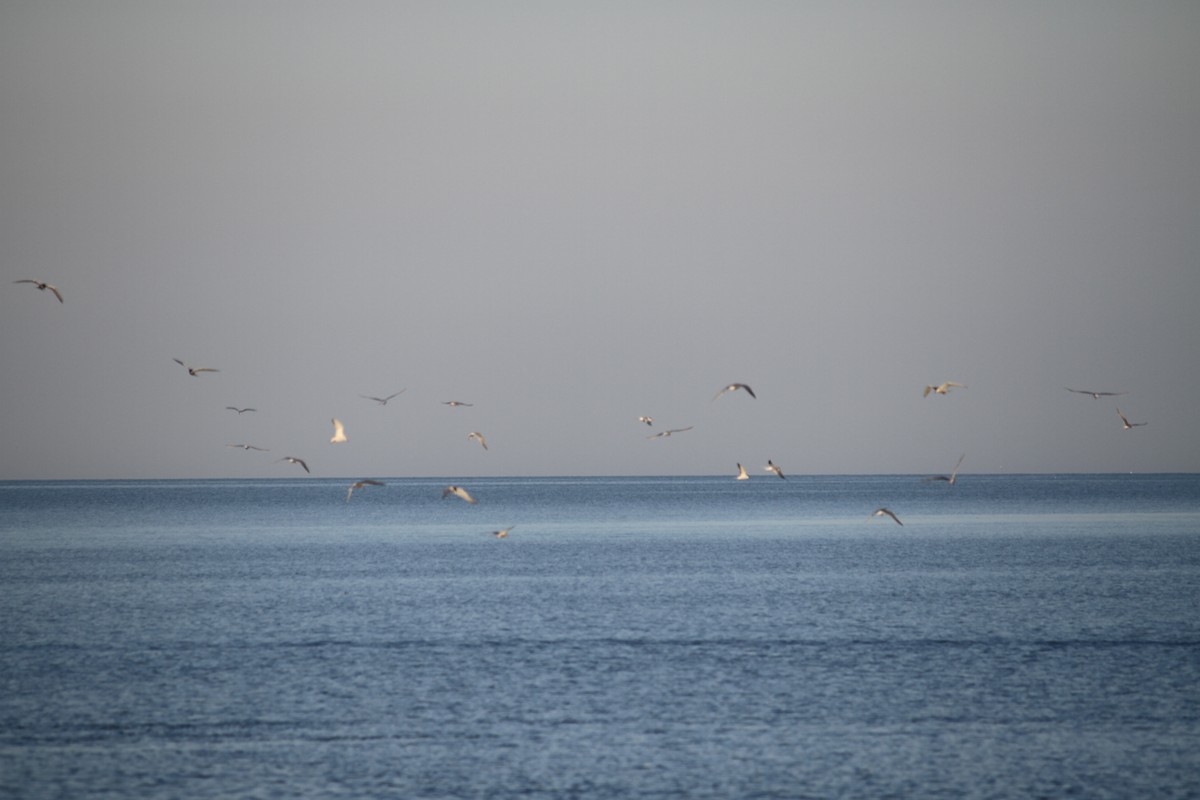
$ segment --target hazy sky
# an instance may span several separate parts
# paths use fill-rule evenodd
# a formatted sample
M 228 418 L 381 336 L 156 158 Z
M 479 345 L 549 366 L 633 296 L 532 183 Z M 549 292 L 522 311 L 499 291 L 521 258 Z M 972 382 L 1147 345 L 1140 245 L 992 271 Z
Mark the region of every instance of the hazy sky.
M 964 451 L 963 472 L 1200 471 L 1200 4 L 1192 2 L 357 2 L 2 0 L 0 21 L 0 478 L 300 477 L 282 455 L 305 458 L 316 477 L 733 473 L 740 460 L 757 476 L 770 458 L 788 473 L 946 473 Z M 45 279 L 62 289 L 66 303 L 12 280 Z M 949 379 L 970 387 L 923 399 L 922 387 Z M 1063 387 L 1129 392 L 1114 400 L 1069 394 Z M 732 381 L 749 383 L 758 395 L 712 396 Z M 344 421 L 350 442 L 331 446 L 332 416 Z M 221 371 L 192 378 L 172 358 Z M 647 434 L 690 424 L 695 430 L 655 441 Z M 1115 407 L 1148 426 L 1123 431 Z M 385 407 L 362 399 L 407 389 Z M 271 449 L 264 454 L 224 446 L 242 441 Z M 489 451 L 465 437 L 483 431 Z

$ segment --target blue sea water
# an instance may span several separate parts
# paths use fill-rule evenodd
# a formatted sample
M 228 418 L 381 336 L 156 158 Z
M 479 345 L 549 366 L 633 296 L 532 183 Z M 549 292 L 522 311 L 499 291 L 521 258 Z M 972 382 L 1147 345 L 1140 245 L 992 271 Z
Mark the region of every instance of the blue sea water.
M 345 497 L 349 480 L 0 482 L 0 796 L 150 798 L 565 798 L 1042 797 L 1183 798 L 1200 796 L 1200 475 L 967 476 L 951 487 L 910 476 L 703 478 L 524 478 L 467 480 L 477 506 L 441 496 L 446 479 L 393 479 Z M 867 515 L 883 504 L 904 523 Z M 512 525 L 506 540 L 489 532 Z

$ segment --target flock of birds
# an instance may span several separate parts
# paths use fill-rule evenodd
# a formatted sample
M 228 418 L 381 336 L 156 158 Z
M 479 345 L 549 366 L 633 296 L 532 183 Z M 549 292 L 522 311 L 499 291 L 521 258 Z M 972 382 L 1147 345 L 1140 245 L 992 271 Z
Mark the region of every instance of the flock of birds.
M 925 385 L 922 397 L 933 395 L 948 395 L 952 389 L 967 389 L 967 385 L 954 381 L 946 381 L 939 384 Z M 20 279 L 13 282 L 19 284 L 30 284 L 39 290 L 53 294 L 60 304 L 64 302 L 63 293 L 55 286 L 42 280 Z M 478 502 L 463 486 L 449 485 L 442 490 L 442 498 L 453 496 L 473 505 Z M 757 396 L 750 386 L 744 383 L 731 383 L 722 387 L 712 398 L 712 403 L 726 393 L 742 391 L 757 400 Z M 941 481 L 953 487 L 956 483 L 965 452 L 959 458 L 950 474 L 929 476 L 924 481 Z M 1095 400 L 1127 394 L 1120 391 L 1102 391 L 1065 387 L 1068 392 L 1090 396 Z M 349 440 L 343 423 L 336 417 L 331 420 L 333 428 L 330 444 L 343 444 Z M 372 479 L 362 479 L 351 484 L 347 490 L 346 501 L 350 501 L 355 491 L 371 486 L 383 486 L 383 482 Z M 218 369 L 210 367 L 192 367 L 179 358 L 172 358 L 194 378 L 204 373 L 218 373 Z M 661 439 L 693 430 L 694 426 L 667 429 L 648 435 L 646 439 Z M 897 524 L 903 526 L 899 516 L 887 507 L 879 507 L 867 517 L 889 517 Z M 359 396 L 383 406 L 407 390 L 402 389 L 384 397 L 365 395 Z M 1117 406 L 1116 412 L 1125 430 L 1147 425 L 1147 422 L 1131 422 Z M 312 473 L 304 459 L 284 455 L 276 462 L 286 462 L 299 466 L 307 473 Z M 467 440 L 478 442 L 484 450 L 488 450 L 487 440 L 480 431 L 472 431 L 467 434 Z M 782 479 L 787 479 L 782 469 L 769 459 L 763 469 Z M 226 446 L 251 451 L 270 452 L 265 448 L 246 443 L 234 443 Z M 737 462 L 736 481 L 749 480 L 750 476 L 742 464 Z M 239 415 L 258 411 L 251 407 L 225 406 Z M 490 532 L 497 539 L 506 538 L 514 526 Z M 474 404 L 455 400 L 441 401 L 449 407 L 469 407 Z M 654 417 L 642 415 L 636 421 L 653 427 Z

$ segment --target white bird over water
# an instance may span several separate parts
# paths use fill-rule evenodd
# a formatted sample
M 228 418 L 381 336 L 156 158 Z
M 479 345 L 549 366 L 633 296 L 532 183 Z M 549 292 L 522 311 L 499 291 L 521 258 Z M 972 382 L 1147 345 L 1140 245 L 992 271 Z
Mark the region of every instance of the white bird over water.
M 652 439 L 668 437 L 675 433 L 684 432 L 692 430 L 695 426 L 690 426 L 680 429 L 673 429 L 665 430 L 655 434 L 645 437 L 648 439 Z
M 298 464 L 304 469 L 306 473 L 309 473 L 310 471 L 306 463 L 301 459 L 293 457 L 287 457 L 285 456 L 277 461 L 286 461 L 293 464 Z
M 749 476 L 745 468 L 741 463 L 737 463 L 738 473 L 735 480 L 748 480 Z
M 334 435 L 330 438 L 330 443 L 344 443 L 348 441 L 345 431 L 343 423 L 335 417 L 331 421 L 334 427 Z
M 751 397 L 756 399 L 756 396 L 750 386 L 742 383 L 732 383 L 722 388 L 713 398 L 713 402 L 724 393 L 739 390 L 737 389 L 745 390 Z
M 372 396 L 360 395 L 363 398 L 372 400 L 381 405 L 386 405 L 388 401 L 401 394 L 407 389 L 405 388 L 386 397 L 381 398 Z
M 61 292 L 54 286 L 45 282 L 29 279 L 22 279 L 14 281 L 14 283 L 29 283 L 35 285 L 39 290 L 44 291 L 49 290 L 56 296 L 60 303 L 64 302 Z
M 509 526 L 509 527 L 491 532 L 491 535 L 498 539 L 507 538 L 508 534 L 515 526 Z
M 383 486 L 384 484 L 379 481 L 368 479 L 364 479 L 351 484 L 347 492 L 346 500 L 349 502 L 354 491 L 368 486 Z
M 467 435 L 468 440 L 475 440 L 480 443 L 484 450 L 488 450 L 488 446 L 485 437 L 481 433 L 473 431 Z
M 1117 412 L 1122 421 L 1124 430 L 1128 430 L 1134 427 L 1144 426 L 1149 423 L 1141 422 L 1132 423 L 1122 414 L 1118 407 Z
M 881 507 L 872 512 L 871 517 L 886 515 L 890 517 L 899 525 L 903 526 L 903 524 L 895 513 L 885 507 Z
M 453 495 L 456 496 L 470 504 L 475 504 L 478 502 L 463 488 L 458 486 L 450 485 L 445 488 L 442 493 L 442 497 L 443 499 L 449 495 Z
M 1072 389 L 1068 387 L 1064 387 L 1067 391 L 1091 396 L 1095 399 L 1105 396 L 1118 396 L 1126 394 L 1128 392 L 1114 392 L 1104 391 L 1080 390 Z
M 786 478 L 785 477 L 782 470 L 779 466 L 773 464 L 773 461 L 769 459 L 767 464 L 764 468 L 764 470 L 769 471 L 775 474 L 782 479 Z
M 931 393 L 945 395 L 949 393 L 949 389 L 953 387 L 962 388 L 969 388 L 962 384 L 952 381 L 948 381 L 936 386 L 929 385 L 925 386 L 923 393 L 923 397 L 927 397 Z
M 931 476 L 924 479 L 926 481 L 944 481 L 951 486 L 955 485 L 957 478 L 957 473 L 960 465 L 965 457 L 965 452 L 959 458 L 952 472 L 949 476 L 941 475 Z
M 649 416 L 639 416 L 638 421 L 643 423 L 647 425 L 647 426 L 651 426 L 653 422 L 653 418 Z
M 240 443 L 235 444 L 228 444 L 225 446 L 240 448 L 248 451 L 251 450 L 266 452 L 270 451 L 267 449 L 248 444 Z
M 217 372 L 220 370 L 205 367 L 197 368 L 188 367 L 183 361 L 177 358 L 173 358 L 174 361 L 185 368 L 191 376 L 196 376 L 202 372 Z

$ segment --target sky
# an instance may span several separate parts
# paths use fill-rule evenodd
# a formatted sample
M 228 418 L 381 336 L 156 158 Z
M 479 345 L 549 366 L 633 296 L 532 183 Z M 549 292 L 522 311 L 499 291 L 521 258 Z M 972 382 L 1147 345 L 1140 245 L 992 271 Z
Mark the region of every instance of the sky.
M 1200 471 L 1200 3 L 1186 2 L 403 2 L 259 0 L 2 0 L 0 21 L 0 479 L 245 478 L 304 477 L 283 455 L 305 459 L 314 477 L 735 474 L 738 461 L 762 479 L 768 458 L 792 474 L 946 474 L 964 452 L 963 473 Z M 923 387 L 948 380 L 967 387 L 923 398 Z M 60 302 L 21 279 L 48 281 L 63 292 Z M 332 417 L 344 422 L 349 442 L 331 445 Z M 748 383 L 758 397 L 739 391 L 712 398 L 729 382 Z M 1065 388 L 1127 392 L 1096 400 Z M 191 376 L 172 359 L 220 371 Z M 1145 427 L 1124 430 L 1116 408 Z M 404 392 L 384 406 L 364 398 Z

